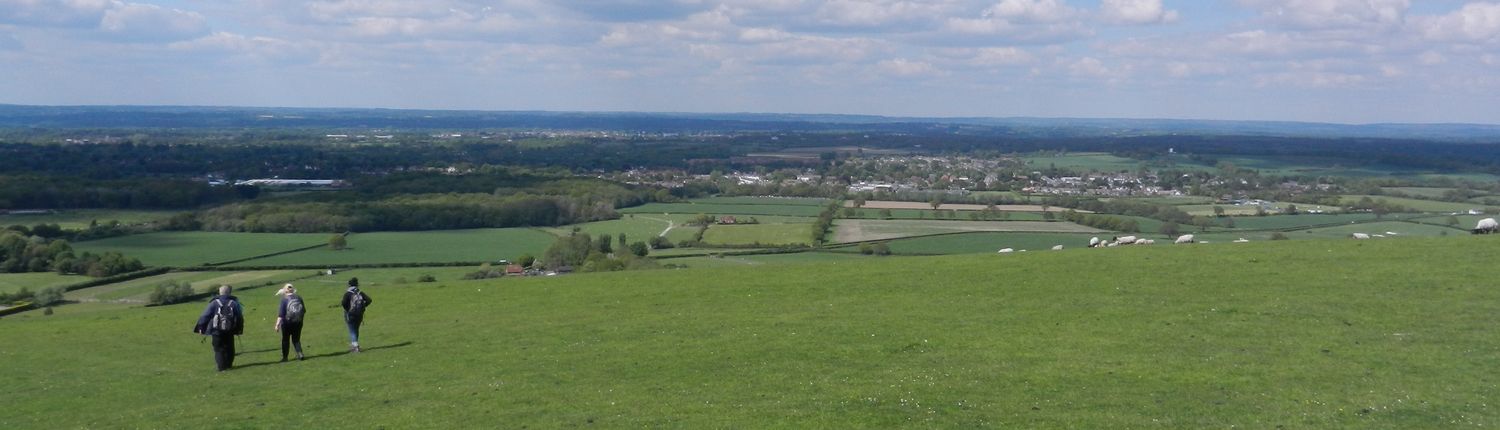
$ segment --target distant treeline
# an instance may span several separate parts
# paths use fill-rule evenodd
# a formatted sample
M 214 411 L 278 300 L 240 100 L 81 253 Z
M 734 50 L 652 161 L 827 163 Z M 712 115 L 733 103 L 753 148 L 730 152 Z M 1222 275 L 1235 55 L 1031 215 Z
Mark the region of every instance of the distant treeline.
M 167 229 L 256 232 L 296 232 L 397 231 L 538 226 L 553 226 L 618 218 L 615 209 L 673 197 L 661 190 L 632 188 L 602 180 L 546 176 L 529 172 L 487 167 L 469 175 L 445 175 L 430 173 L 410 173 L 374 179 L 349 191 L 310 193 L 285 198 L 229 204 L 168 220 Z
M 97 180 L 61 175 L 49 176 L 23 175 L 19 176 L 0 176 L 0 209 L 64 209 L 87 208 L 130 209 L 162 209 L 191 208 L 257 197 L 259 191 L 257 187 L 211 186 L 204 182 L 181 179 L 140 178 L 125 180 Z
M 139 260 L 111 252 L 98 255 L 86 252 L 76 256 L 67 240 L 49 240 L 36 236 L 29 238 L 16 230 L 0 230 L 0 273 L 45 272 L 52 271 L 64 274 L 83 274 L 95 277 L 101 277 L 140 270 L 144 267 Z

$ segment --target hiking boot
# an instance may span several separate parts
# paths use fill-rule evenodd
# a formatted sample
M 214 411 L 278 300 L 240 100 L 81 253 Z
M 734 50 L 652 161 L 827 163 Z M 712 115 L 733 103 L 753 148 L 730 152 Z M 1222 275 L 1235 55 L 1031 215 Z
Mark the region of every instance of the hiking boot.
M 282 357 L 280 361 L 281 362 L 287 362 L 288 360 L 288 358 L 286 357 Z
M 296 356 L 297 360 L 299 361 L 303 361 L 304 359 L 304 358 L 303 354 L 299 352 Z

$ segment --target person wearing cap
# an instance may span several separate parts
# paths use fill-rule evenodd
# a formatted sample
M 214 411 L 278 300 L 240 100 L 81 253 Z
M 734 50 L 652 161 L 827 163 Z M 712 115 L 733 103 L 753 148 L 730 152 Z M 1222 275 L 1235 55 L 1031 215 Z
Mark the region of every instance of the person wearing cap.
M 344 310 L 344 315 L 351 342 L 350 351 L 357 353 L 362 351 L 359 345 L 359 332 L 366 308 L 372 303 L 371 298 L 359 289 L 359 283 L 357 278 L 351 278 L 348 282 L 348 287 L 342 299 L 341 304 Z
M 306 307 L 301 297 L 297 294 L 293 284 L 288 283 L 275 293 L 282 296 L 278 308 L 278 313 L 274 330 L 281 332 L 281 362 L 288 361 L 289 346 L 295 348 L 297 360 L 303 360 L 304 356 L 302 346 L 300 342 Z

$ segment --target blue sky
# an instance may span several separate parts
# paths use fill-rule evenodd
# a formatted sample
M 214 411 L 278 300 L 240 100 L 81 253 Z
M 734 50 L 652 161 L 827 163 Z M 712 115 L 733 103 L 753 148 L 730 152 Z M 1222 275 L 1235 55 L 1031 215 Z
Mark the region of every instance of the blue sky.
M 1424 0 L 828 0 L 497 0 L 0 0 L 0 103 L 295 106 L 523 110 L 836 113 L 917 116 L 997 116 L 1187 118 L 1342 122 L 1500 122 L 1500 1 Z

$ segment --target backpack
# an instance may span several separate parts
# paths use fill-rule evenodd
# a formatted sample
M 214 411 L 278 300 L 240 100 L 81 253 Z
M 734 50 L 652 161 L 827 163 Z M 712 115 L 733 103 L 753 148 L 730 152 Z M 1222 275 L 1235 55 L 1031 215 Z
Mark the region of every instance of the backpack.
M 365 296 L 363 292 L 355 291 L 350 299 L 350 304 L 348 312 L 351 316 L 362 316 L 368 303 L 367 297 Z
M 210 330 L 217 334 L 228 334 L 236 332 L 239 326 L 239 322 L 235 300 L 216 300 L 219 305 L 217 310 L 210 322 Z
M 289 295 L 286 307 L 285 317 L 284 318 L 286 322 L 294 323 L 298 323 L 302 321 L 305 313 L 305 306 L 299 295 Z

